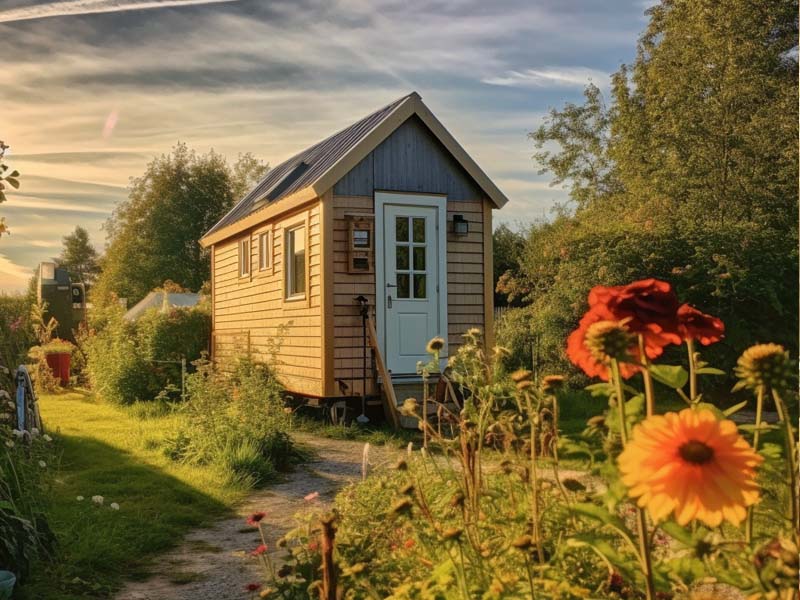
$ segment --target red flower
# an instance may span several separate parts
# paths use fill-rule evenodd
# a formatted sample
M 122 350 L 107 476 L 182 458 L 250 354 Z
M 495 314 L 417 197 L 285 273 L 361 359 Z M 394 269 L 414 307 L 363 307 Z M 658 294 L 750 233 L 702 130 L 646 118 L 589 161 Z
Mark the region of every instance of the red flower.
M 601 321 L 605 321 L 604 311 L 592 308 L 584 316 L 579 323 L 579 327 L 567 338 L 567 356 L 572 363 L 579 367 L 590 377 L 597 377 L 605 381 L 609 381 L 610 373 L 608 365 L 600 361 L 591 351 L 586 343 L 586 336 L 590 326 Z M 619 366 L 622 377 L 626 379 L 634 375 L 640 369 L 632 364 L 621 362 Z M 628 349 L 628 353 L 632 360 L 639 361 L 639 352 L 637 347 L 634 345 Z
M 252 514 L 247 518 L 247 524 L 253 526 L 257 526 L 263 520 L 266 515 L 266 512 L 256 512 Z
M 625 321 L 626 327 L 633 333 L 643 335 L 646 355 L 652 359 L 661 355 L 665 346 L 682 342 L 678 329 L 678 299 L 669 283 L 653 279 L 645 279 L 622 286 L 597 286 L 590 291 L 588 300 L 591 311 L 596 311 L 602 320 Z
M 317 550 L 319 547 L 319 543 L 315 540 L 313 540 L 308 543 L 308 549 L 313 552 Z
M 415 542 L 413 539 L 409 538 L 404 543 L 404 548 L 409 549 L 410 549 L 415 546 Z
M 245 587 L 245 591 L 249 592 L 253 592 L 258 591 L 261 587 L 261 585 L 257 583 L 248 583 Z
M 254 556 L 258 556 L 266 552 L 268 547 L 264 544 L 260 544 L 260 545 L 250 552 L 250 554 Z
M 679 307 L 677 312 L 679 323 L 679 330 L 681 337 L 685 340 L 697 340 L 703 345 L 709 345 L 720 341 L 724 336 L 725 328 L 723 322 L 719 319 L 710 315 L 701 312 L 688 304 L 684 304 Z

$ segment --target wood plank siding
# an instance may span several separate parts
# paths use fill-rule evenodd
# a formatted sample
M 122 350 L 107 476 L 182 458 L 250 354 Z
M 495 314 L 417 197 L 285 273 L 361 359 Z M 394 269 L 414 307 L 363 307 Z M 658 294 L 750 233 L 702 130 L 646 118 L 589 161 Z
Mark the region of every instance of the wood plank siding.
M 214 326 L 213 357 L 223 364 L 237 354 L 251 353 L 257 360 L 274 361 L 280 378 L 290 392 L 313 395 L 323 395 L 322 363 L 322 317 L 321 218 L 320 203 L 316 202 L 305 208 L 261 224 L 237 236 L 214 245 L 213 256 L 213 320 Z M 286 231 L 298 225 L 305 225 L 307 273 L 305 300 L 285 300 L 285 260 L 283 251 Z M 272 255 L 269 268 L 259 270 L 259 233 L 269 231 Z M 251 273 L 245 277 L 239 277 L 238 243 L 244 238 L 249 239 Z
M 372 196 L 375 190 L 427 193 L 432 194 L 446 194 L 448 199 L 469 201 L 479 199 L 485 195 L 453 157 L 431 133 L 418 117 L 411 116 L 339 181 L 334 185 L 334 195 L 347 196 Z

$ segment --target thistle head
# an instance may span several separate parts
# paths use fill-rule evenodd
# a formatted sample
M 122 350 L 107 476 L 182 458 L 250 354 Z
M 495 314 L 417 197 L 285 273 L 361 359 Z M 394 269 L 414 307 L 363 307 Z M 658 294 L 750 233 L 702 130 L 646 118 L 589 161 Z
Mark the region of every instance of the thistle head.
M 793 366 L 788 352 L 782 346 L 772 343 L 754 345 L 749 348 L 739 357 L 735 371 L 739 381 L 733 389 L 736 390 L 746 388 L 755 390 L 762 387 L 777 390 L 782 390 L 788 388 L 793 374 Z

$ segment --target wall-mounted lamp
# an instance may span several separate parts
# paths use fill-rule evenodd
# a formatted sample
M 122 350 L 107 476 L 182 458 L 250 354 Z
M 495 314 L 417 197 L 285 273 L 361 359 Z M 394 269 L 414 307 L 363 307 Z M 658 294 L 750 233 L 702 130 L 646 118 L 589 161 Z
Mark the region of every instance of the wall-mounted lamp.
M 455 235 L 463 236 L 469 234 L 469 222 L 465 219 L 463 215 L 459 214 L 455 214 L 453 217 L 453 231 Z

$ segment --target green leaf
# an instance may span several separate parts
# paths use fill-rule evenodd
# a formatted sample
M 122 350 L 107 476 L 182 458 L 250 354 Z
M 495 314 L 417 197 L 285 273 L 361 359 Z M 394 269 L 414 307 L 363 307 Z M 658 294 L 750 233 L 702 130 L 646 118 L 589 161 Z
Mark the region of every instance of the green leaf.
M 611 396 L 614 392 L 614 388 L 612 384 L 608 383 L 597 383 L 589 385 L 585 389 L 594 397 L 607 397 Z
M 18 189 L 20 185 L 18 180 L 15 178 L 7 178 L 6 180 L 13 188 Z
M 703 367 L 695 370 L 696 374 L 703 375 L 709 375 L 722 376 L 726 375 L 726 372 L 720 369 L 715 368 L 711 367 Z
M 728 417 L 734 414 L 742 409 L 747 406 L 748 402 L 747 401 L 743 401 L 723 411 L 723 414 Z
M 626 420 L 630 423 L 635 423 L 644 411 L 645 399 L 643 394 L 638 394 L 625 402 Z
M 691 532 L 673 521 L 667 521 L 660 525 L 660 527 L 663 531 L 685 546 L 690 547 L 694 547 L 694 541 Z
M 697 409 L 702 409 L 711 411 L 720 420 L 725 418 L 724 413 L 716 406 L 712 404 L 704 402 L 700 402 L 695 405 Z
M 589 503 L 576 503 L 571 506 L 572 511 L 580 515 L 599 522 L 610 527 L 618 533 L 627 539 L 627 541 L 636 547 L 633 533 L 628 528 L 624 521 L 619 517 L 609 512 L 606 508 Z
M 688 381 L 688 373 L 682 366 L 660 365 L 650 365 L 648 370 L 654 379 L 667 386 L 674 389 L 682 389 Z

